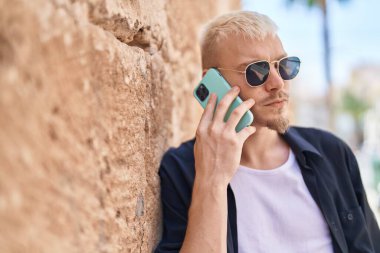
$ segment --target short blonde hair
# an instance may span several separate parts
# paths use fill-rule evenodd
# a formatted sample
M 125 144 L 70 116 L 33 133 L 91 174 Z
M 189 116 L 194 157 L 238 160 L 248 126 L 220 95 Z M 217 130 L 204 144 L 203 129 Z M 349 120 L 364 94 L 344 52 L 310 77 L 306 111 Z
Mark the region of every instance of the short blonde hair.
M 220 42 L 226 39 L 230 35 L 242 35 L 246 38 L 259 40 L 263 40 L 266 36 L 270 35 L 274 36 L 277 32 L 278 28 L 276 24 L 268 16 L 252 11 L 236 11 L 218 16 L 206 24 L 203 29 L 200 40 L 202 60 L 202 65 L 203 69 L 213 67 L 217 64 L 217 49 Z

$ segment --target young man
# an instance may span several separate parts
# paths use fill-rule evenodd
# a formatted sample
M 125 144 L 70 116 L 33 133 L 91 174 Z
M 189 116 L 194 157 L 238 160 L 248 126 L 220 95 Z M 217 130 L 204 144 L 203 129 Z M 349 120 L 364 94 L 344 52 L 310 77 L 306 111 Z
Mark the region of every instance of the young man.
M 215 96 L 211 96 L 199 123 L 195 138 L 167 151 L 163 157 L 159 170 L 163 211 L 163 236 L 155 252 L 210 253 L 249 253 L 349 253 L 380 253 L 380 234 L 378 225 L 368 204 L 355 157 L 349 147 L 342 141 L 328 132 L 309 128 L 289 127 L 288 115 L 289 83 L 298 73 L 300 62 L 297 57 L 288 56 L 276 32 L 277 27 L 267 16 L 253 12 L 241 11 L 219 16 L 207 25 L 201 44 L 203 72 L 214 66 L 234 88 L 216 105 Z M 246 110 L 251 110 L 255 117 L 252 125 L 236 133 L 235 127 Z M 231 102 L 239 95 L 245 102 L 236 108 L 227 122 L 222 121 Z

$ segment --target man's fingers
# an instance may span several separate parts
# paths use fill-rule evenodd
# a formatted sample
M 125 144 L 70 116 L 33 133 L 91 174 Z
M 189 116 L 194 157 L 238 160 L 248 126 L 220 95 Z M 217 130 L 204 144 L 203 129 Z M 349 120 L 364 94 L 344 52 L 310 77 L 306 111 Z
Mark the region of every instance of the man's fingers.
M 227 94 L 222 98 L 218 104 L 215 112 L 215 116 L 214 118 L 215 122 L 224 122 L 224 118 L 228 110 L 231 105 L 232 101 L 237 97 L 240 91 L 240 89 L 238 86 L 234 86 L 231 90 L 229 90 Z
M 241 119 L 246 112 L 254 105 L 255 101 L 251 98 L 245 101 L 233 110 L 227 122 L 226 123 L 226 127 L 230 129 L 235 129 Z
M 208 101 L 204 111 L 201 117 L 199 125 L 202 126 L 208 126 L 212 120 L 216 101 L 216 95 L 215 93 L 211 93 Z

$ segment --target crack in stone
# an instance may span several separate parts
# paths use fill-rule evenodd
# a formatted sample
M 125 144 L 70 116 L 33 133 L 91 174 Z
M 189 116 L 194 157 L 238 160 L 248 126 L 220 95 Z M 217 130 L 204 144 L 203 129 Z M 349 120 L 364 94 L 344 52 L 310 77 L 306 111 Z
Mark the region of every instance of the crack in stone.
M 142 253 L 142 247 L 144 243 L 144 242 L 145 227 L 144 226 L 146 222 L 144 221 L 142 225 L 142 236 L 140 248 L 140 253 Z
M 162 47 L 162 41 L 159 40 L 152 35 L 151 28 L 149 25 L 139 27 L 139 23 L 137 20 L 132 28 L 130 28 L 126 18 L 117 16 L 109 19 L 90 19 L 90 22 L 97 27 L 98 27 L 105 31 L 110 33 L 120 42 L 129 46 L 143 49 L 144 51 L 148 51 L 150 47 L 154 44 L 158 47 Z

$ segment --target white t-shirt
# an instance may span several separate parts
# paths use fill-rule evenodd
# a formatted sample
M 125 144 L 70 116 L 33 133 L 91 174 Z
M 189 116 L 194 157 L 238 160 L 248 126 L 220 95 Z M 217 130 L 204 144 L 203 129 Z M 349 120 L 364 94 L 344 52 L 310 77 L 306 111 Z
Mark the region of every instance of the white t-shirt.
M 313 199 L 305 184 L 298 164 L 292 151 L 290 151 L 289 158 L 284 164 L 277 168 L 269 170 L 261 170 L 250 168 L 240 165 L 236 173 L 230 183 L 235 196 L 237 211 L 238 253 L 333 253 L 331 236 L 325 220 L 319 208 Z

